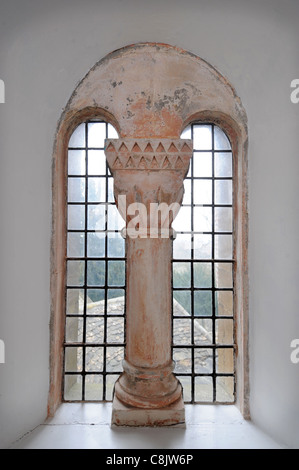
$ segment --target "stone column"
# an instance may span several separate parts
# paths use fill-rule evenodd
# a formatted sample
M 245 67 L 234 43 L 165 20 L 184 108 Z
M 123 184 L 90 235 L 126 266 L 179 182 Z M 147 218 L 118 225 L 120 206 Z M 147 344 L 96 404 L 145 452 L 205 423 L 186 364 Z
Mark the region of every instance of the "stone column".
M 112 418 L 112 425 L 147 426 L 180 425 L 185 421 L 181 384 L 173 374 L 174 364 L 172 359 L 171 342 L 171 314 L 172 297 L 171 282 L 172 233 L 171 224 L 180 207 L 184 193 L 183 182 L 187 173 L 192 152 L 192 144 L 191 140 L 145 139 L 129 139 L 112 139 L 106 141 L 105 151 L 109 167 L 114 179 L 114 195 L 120 212 L 125 221 L 127 259 L 126 290 L 126 348 L 123 366 L 124 371 L 115 385 Z

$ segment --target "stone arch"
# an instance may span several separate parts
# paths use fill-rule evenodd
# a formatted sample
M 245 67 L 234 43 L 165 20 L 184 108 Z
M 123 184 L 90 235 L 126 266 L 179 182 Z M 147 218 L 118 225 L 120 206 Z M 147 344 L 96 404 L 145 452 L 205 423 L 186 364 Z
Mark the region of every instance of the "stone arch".
M 94 117 L 100 117 L 113 124 L 122 139 L 178 139 L 185 126 L 193 121 L 214 122 L 226 132 L 231 141 L 235 164 L 236 188 L 235 223 L 236 232 L 235 255 L 237 260 L 235 272 L 236 294 L 236 334 L 238 347 L 237 362 L 237 404 L 245 417 L 249 416 L 248 394 L 249 390 L 248 349 L 247 224 L 247 118 L 241 102 L 232 86 L 216 69 L 195 55 L 178 48 L 164 44 L 150 43 L 142 43 L 125 47 L 109 54 L 92 68 L 75 89 L 58 123 L 53 152 L 53 225 L 51 255 L 51 288 L 50 387 L 48 407 L 48 414 L 52 416 L 61 401 L 63 340 L 64 336 L 64 301 L 66 238 L 65 234 L 66 206 L 65 202 L 66 194 L 65 183 L 67 146 L 70 135 L 78 124 Z

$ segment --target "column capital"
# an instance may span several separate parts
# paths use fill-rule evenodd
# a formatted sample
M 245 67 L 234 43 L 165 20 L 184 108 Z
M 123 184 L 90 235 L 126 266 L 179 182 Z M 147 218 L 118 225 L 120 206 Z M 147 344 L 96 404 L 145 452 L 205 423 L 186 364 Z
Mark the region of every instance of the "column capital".
M 188 139 L 106 139 L 105 144 L 105 152 L 107 159 L 108 165 L 112 174 L 117 170 L 139 170 L 157 171 L 168 170 L 177 171 L 183 174 L 183 178 L 187 174 L 193 149 L 192 144 L 192 140 Z

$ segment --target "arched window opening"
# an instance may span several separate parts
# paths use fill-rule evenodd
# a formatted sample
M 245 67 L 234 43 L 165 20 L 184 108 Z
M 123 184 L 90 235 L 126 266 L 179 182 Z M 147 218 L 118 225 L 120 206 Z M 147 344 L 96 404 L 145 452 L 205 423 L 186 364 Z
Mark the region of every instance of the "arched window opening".
M 215 124 L 199 124 L 193 123 L 184 130 L 181 138 L 193 138 L 193 156 L 191 160 L 189 172 L 185 181 L 185 193 L 182 206 L 172 226 L 177 234 L 173 244 L 173 356 L 176 363 L 175 371 L 184 388 L 184 400 L 188 403 L 216 402 L 223 403 L 231 403 L 235 401 L 235 352 L 233 294 L 234 290 L 233 275 L 234 271 L 233 206 L 233 159 L 231 145 L 225 133 Z
M 53 222 L 51 248 L 50 384 L 47 416 L 53 416 L 62 401 L 111 401 L 116 378 L 119 386 L 117 398 L 130 405 L 137 384 L 143 383 L 139 368 L 140 364 L 151 371 L 170 362 L 171 351 L 176 364 L 176 381 L 170 371 L 171 387 L 166 387 L 167 400 L 177 396 L 175 386 L 182 383 L 184 387 L 184 401 L 188 403 L 236 403 L 244 417 L 249 417 L 248 303 L 247 118 L 240 99 L 229 81 L 202 59 L 176 47 L 162 44 L 144 43 L 125 47 L 100 60 L 79 84 L 66 106 L 58 123 L 53 152 Z M 185 195 L 183 204 L 172 226 L 178 234 L 173 243 L 173 259 L 169 247 L 167 261 L 158 271 L 167 279 L 161 292 L 165 322 L 162 334 L 149 340 L 152 356 L 148 358 L 144 342 L 138 350 L 133 348 L 144 333 L 136 312 L 142 310 L 151 324 L 151 301 L 142 306 L 141 288 L 138 292 L 138 309 L 130 288 L 137 270 L 126 262 L 125 243 L 119 232 L 125 225 L 117 211 L 113 196 L 124 190 L 131 195 L 131 202 L 139 201 L 144 188 L 130 187 L 130 166 L 113 168 L 115 161 L 110 153 L 114 178 L 109 172 L 104 154 L 104 138 L 118 138 L 129 142 L 133 139 L 141 143 L 145 140 L 178 141 L 180 136 L 184 138 L 192 137 L 194 150 L 189 173 L 185 181 Z M 134 407 L 148 402 L 155 405 L 148 387 L 139 387 Z M 177 187 L 168 186 L 170 173 L 161 171 L 162 184 L 145 190 L 150 199 L 160 187 L 166 185 L 170 193 Z M 112 410 L 112 421 L 127 425 L 128 420 L 114 399 Z M 125 347 L 135 368 L 122 369 Z M 133 375 L 128 396 L 122 396 L 121 389 L 129 375 Z M 184 409 L 180 395 L 180 415 L 164 418 L 184 421 Z M 179 170 L 166 165 L 167 171 L 187 171 L 178 160 Z M 153 343 L 161 354 L 157 363 Z M 163 202 L 168 193 L 163 190 L 159 194 Z M 167 147 L 166 151 L 171 159 L 176 155 Z M 140 416 L 140 425 L 144 425 L 145 415 Z M 150 299 L 152 289 L 144 289 Z M 156 314 L 155 334 L 159 330 Z M 173 316 L 171 310 L 171 298 L 173 298 Z M 164 391 L 159 388 L 159 398 Z M 127 338 L 123 337 L 127 326 Z M 128 318 L 125 326 L 125 312 Z M 188 160 L 192 152 L 190 146 Z
M 104 139 L 109 138 L 118 138 L 118 134 L 111 124 L 96 120 L 90 120 L 79 125 L 70 137 L 68 148 L 67 209 L 67 256 L 66 301 L 64 354 L 64 401 L 111 401 L 114 382 L 122 371 L 122 361 L 124 353 L 125 289 L 125 244 L 120 232 L 124 224 L 115 205 L 113 190 L 113 179 L 107 165 L 104 150 Z

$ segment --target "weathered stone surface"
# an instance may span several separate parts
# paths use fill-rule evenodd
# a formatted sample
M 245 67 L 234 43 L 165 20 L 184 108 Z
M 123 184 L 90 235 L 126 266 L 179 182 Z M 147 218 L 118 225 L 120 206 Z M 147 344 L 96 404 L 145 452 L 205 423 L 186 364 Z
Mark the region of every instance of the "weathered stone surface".
M 185 428 L 185 410 L 183 400 L 181 399 L 167 407 L 156 409 L 135 408 L 124 404 L 115 397 L 113 403 L 112 420 L 111 422 L 112 426 L 148 427 L 173 426 L 181 428 Z
M 153 171 L 168 170 L 175 170 L 182 171 L 186 174 L 188 170 L 190 160 L 193 151 L 192 140 L 152 139 L 107 139 L 105 152 L 109 166 L 112 172 L 115 170 L 149 170 Z

